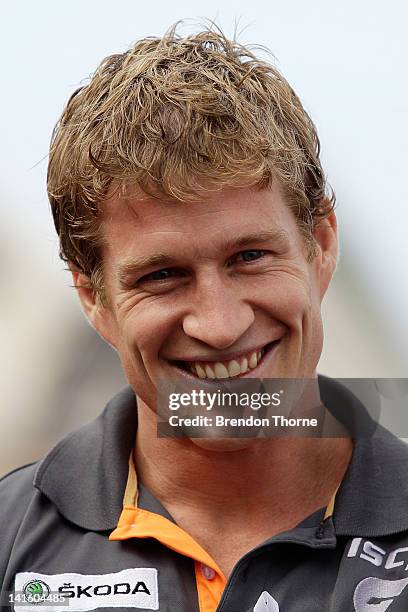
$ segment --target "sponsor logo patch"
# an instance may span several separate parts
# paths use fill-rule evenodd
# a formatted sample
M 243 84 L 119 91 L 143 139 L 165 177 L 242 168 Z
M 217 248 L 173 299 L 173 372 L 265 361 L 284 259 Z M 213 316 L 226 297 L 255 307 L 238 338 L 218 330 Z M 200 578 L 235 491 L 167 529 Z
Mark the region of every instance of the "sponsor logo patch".
M 44 601 L 48 598 L 50 594 L 50 590 L 47 584 L 41 580 L 31 580 L 23 587 L 23 593 L 24 597 L 28 600 L 32 599 L 33 600 Z
M 36 612 L 47 603 L 47 612 L 70 612 L 74 610 L 79 612 L 93 610 L 102 607 L 108 608 L 125 607 L 150 610 L 159 610 L 157 568 L 131 568 L 114 573 L 91 575 L 87 575 L 76 573 L 65 573 L 52 575 L 33 572 L 21 572 L 16 574 L 14 587 L 15 595 L 21 594 L 25 600 L 19 604 L 15 598 L 14 608 L 15 612 Z M 58 602 L 56 596 L 61 598 Z
M 382 567 L 386 570 L 394 570 L 399 567 L 404 571 L 408 571 L 408 547 L 401 547 L 391 550 L 385 550 L 373 542 L 366 540 L 360 537 L 361 538 L 354 538 L 351 543 L 347 555 L 348 558 L 359 558 L 372 564 L 377 567 Z

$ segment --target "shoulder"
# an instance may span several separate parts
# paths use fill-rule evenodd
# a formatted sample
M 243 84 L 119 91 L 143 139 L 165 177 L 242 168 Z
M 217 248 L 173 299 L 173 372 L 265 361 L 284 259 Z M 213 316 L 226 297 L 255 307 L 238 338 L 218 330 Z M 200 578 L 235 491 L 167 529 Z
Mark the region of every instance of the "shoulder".
M 31 482 L 31 486 L 33 483 L 34 475 L 38 465 L 38 462 L 33 462 L 19 467 L 11 471 L 0 477 L 0 494 L 9 487 L 18 486 L 24 483 Z
M 7 474 L 0 479 L 0 530 L 1 536 L 0 559 L 0 584 L 5 573 L 15 540 L 27 514 L 34 498 L 38 496 L 38 492 L 33 486 L 34 477 L 38 463 L 33 463 L 18 468 Z
M 0 478 L 0 525 L 15 521 L 17 517 L 21 519 L 35 492 L 36 491 L 33 484 L 34 478 L 38 463 L 31 463 L 18 468 Z

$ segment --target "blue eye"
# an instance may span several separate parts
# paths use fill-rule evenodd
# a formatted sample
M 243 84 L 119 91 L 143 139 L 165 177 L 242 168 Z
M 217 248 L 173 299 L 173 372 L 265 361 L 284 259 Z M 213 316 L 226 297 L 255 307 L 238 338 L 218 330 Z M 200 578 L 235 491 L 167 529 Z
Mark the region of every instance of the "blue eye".
M 156 271 L 149 274 L 144 277 L 144 280 L 150 280 L 157 281 L 166 280 L 172 276 L 172 271 L 169 269 L 162 269 L 157 271 Z
M 166 281 L 171 280 L 177 278 L 186 276 L 186 271 L 178 268 L 165 268 L 153 272 L 148 274 L 141 278 L 139 282 L 157 282 L 157 283 Z
M 247 250 L 249 251 L 244 251 L 240 254 L 242 258 L 245 262 L 249 262 L 254 261 L 260 258 L 264 255 L 264 251 L 262 250 Z
M 146 278 L 153 280 L 165 280 L 171 276 L 170 271 L 165 269 L 163 270 L 158 270 L 155 272 L 150 273 L 152 274 L 148 274 Z

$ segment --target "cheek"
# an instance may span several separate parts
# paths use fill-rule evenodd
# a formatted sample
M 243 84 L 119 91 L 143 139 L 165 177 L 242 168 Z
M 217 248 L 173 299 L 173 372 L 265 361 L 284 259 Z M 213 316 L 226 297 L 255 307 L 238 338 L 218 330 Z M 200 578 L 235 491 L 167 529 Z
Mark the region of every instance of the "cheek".
M 319 292 L 312 289 L 310 292 L 310 301 L 307 316 L 304 321 L 303 332 L 303 339 L 302 343 L 304 348 L 304 352 L 308 357 L 308 361 L 316 367 L 322 351 L 323 345 L 323 327 L 321 313 L 321 306 Z
M 127 313 L 125 320 L 121 323 L 122 335 L 122 345 L 123 349 L 131 359 L 141 359 L 146 362 L 151 358 L 156 357 L 161 347 L 170 333 L 174 330 L 174 327 L 177 323 L 179 317 L 172 304 L 159 300 L 151 300 L 149 303 L 137 305 Z
M 309 316 L 313 309 L 313 293 L 307 278 L 291 277 L 277 277 L 265 283 L 262 293 L 261 301 L 264 307 L 272 315 L 284 323 L 289 327 L 298 327 L 302 322 L 304 318 Z

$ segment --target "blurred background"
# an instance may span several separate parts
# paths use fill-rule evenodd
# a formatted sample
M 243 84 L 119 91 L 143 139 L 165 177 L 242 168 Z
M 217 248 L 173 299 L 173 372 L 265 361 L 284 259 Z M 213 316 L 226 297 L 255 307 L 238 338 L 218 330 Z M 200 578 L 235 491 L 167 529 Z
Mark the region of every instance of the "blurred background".
M 85 321 L 60 259 L 45 190 L 48 145 L 53 127 L 69 95 L 106 55 L 124 51 L 137 38 L 162 34 L 175 21 L 186 18 L 193 19 L 180 30 L 185 33 L 198 29 L 196 22 L 205 17 L 216 20 L 226 34 L 232 36 L 237 23 L 241 43 L 266 45 L 276 57 L 276 64 L 296 90 L 317 126 L 321 139 L 323 164 L 337 196 L 341 241 L 341 262 L 324 305 L 326 340 L 319 372 L 337 377 L 408 377 L 407 199 L 408 86 L 406 69 L 408 54 L 406 28 L 408 9 L 404 1 L 298 0 L 287 1 L 257 0 L 239 5 L 229 0 L 208 0 L 141 3 L 134 0 L 99 1 L 3 0 L 1 7 L 0 186 L 0 267 L 1 285 L 0 320 L 2 343 L 0 378 L 0 474 L 40 457 L 66 433 L 99 413 L 108 399 L 125 384 L 115 352 L 102 342 Z

